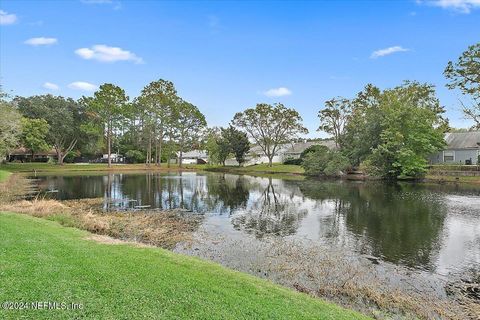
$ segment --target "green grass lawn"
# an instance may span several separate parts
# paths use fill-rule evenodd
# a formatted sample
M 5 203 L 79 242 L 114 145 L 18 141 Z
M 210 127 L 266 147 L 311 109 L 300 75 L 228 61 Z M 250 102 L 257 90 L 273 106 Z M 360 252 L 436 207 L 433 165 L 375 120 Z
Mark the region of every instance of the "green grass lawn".
M 435 173 L 430 173 L 425 176 L 426 179 L 430 181 L 435 181 L 452 182 L 459 183 L 476 184 L 480 184 L 480 176 L 460 176 L 438 175 L 433 174 Z
M 65 164 L 61 166 L 60 165 L 44 163 L 9 163 L 7 164 L 0 165 L 0 170 L 12 172 L 31 172 L 35 171 L 40 172 L 56 172 L 60 173 L 78 171 L 115 171 L 138 170 L 164 170 L 168 169 L 166 164 L 162 163 L 161 167 L 153 165 L 148 167 L 144 164 L 113 164 L 110 169 L 107 164 Z M 179 166 L 172 164 L 170 169 L 176 170 Z
M 219 265 L 157 248 L 142 248 L 129 245 L 110 245 L 84 240 L 88 233 L 77 229 L 63 227 L 55 222 L 13 213 L 0 213 L 0 302 L 11 301 L 22 302 L 45 301 L 83 304 L 82 310 L 4 310 L 0 309 L 0 319 L 70 319 L 74 318 L 103 319 L 337 319 L 368 319 L 361 315 L 326 302 L 273 284 L 265 280 L 227 269 Z
M 148 167 L 144 164 L 126 164 L 114 165 L 110 168 L 105 164 L 65 164 L 61 166 L 53 164 L 41 163 L 9 163 L 4 165 L 0 165 L 0 170 L 11 172 L 21 172 L 32 173 L 36 171 L 38 173 L 64 173 L 104 171 L 128 171 L 159 170 L 178 170 L 178 165 L 172 164 L 170 168 L 164 163 L 159 167 L 152 165 Z M 219 165 L 206 165 L 184 164 L 183 167 L 184 170 L 204 170 L 208 171 L 225 172 L 244 174 L 263 175 L 272 175 L 276 176 L 280 174 L 289 175 L 301 175 L 305 172 L 302 167 L 297 165 L 286 165 L 277 163 L 270 167 L 266 164 L 262 164 L 244 167 L 228 166 L 224 167 Z
M 6 180 L 10 175 L 11 173 L 7 171 L 1 170 L 0 171 L 0 182 L 2 182 Z
M 213 171 L 219 171 L 237 173 L 261 173 L 272 174 L 276 173 L 293 174 L 303 174 L 304 172 L 303 168 L 298 165 L 286 165 L 278 163 L 274 163 L 271 168 L 266 164 L 261 164 L 250 166 L 243 167 L 229 166 L 224 167 L 220 166 L 215 166 L 203 165 L 191 166 L 194 168 L 202 169 Z

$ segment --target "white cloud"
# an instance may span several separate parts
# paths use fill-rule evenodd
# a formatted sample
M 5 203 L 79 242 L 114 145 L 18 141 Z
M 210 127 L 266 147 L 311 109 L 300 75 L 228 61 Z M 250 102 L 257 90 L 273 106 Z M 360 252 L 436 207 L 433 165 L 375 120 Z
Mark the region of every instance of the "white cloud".
M 372 53 L 370 57 L 374 59 L 376 58 L 385 56 L 393 54 L 393 53 L 410 51 L 410 49 L 407 49 L 400 46 L 393 46 L 386 48 L 377 50 Z
M 28 45 L 36 46 L 43 45 L 50 45 L 55 44 L 58 42 L 56 38 L 37 37 L 35 38 L 31 38 L 25 41 L 24 43 Z
M 143 63 L 143 59 L 137 56 L 131 52 L 118 47 L 112 47 L 105 45 L 95 45 L 90 48 L 82 48 L 75 50 L 75 53 L 84 59 L 91 60 L 91 59 L 103 62 L 129 61 L 133 61 L 133 62 L 138 64 Z
M 448 9 L 453 10 L 460 13 L 464 13 L 466 14 L 470 13 L 473 9 L 480 8 L 480 0 L 429 0 L 431 1 L 426 1 L 426 3 L 433 6 L 440 7 L 444 9 Z
M 58 90 L 59 88 L 60 87 L 56 84 L 50 82 L 46 82 L 43 84 L 43 88 L 50 90 Z
M 5 25 L 14 24 L 17 20 L 17 16 L 14 14 L 10 14 L 5 11 L 1 10 L 0 11 L 0 25 Z
M 291 95 L 292 93 L 288 88 L 284 87 L 280 87 L 278 88 L 273 88 L 268 90 L 264 92 L 265 95 L 269 97 L 279 97 Z
M 97 85 L 86 82 L 80 81 L 76 81 L 78 82 L 73 82 L 68 85 L 69 88 L 77 90 L 90 91 L 94 91 L 98 89 L 98 87 Z

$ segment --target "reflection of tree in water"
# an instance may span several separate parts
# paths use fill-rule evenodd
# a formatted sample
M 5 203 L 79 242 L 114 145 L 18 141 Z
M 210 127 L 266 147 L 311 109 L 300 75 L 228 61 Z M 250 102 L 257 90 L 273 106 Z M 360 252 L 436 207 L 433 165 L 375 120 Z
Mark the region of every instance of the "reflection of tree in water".
M 243 212 L 238 213 L 232 217 L 232 223 L 235 229 L 240 230 L 244 230 L 248 233 L 255 234 L 256 237 L 261 238 L 267 235 L 274 235 L 285 236 L 293 234 L 297 231 L 301 221 L 307 214 L 307 210 L 299 209 L 299 205 L 294 196 L 287 193 L 282 188 L 282 192 L 277 192 L 271 178 L 269 178 L 267 187 L 261 193 L 260 197 L 254 200 L 251 206 Z
M 95 176 L 93 175 L 83 175 L 81 176 L 50 176 L 39 178 L 37 184 L 40 190 L 46 191 L 51 190 L 59 190 L 54 194 L 57 199 L 62 200 L 81 198 L 93 198 L 102 197 L 104 194 L 104 180 L 102 175 Z
M 316 183 L 306 182 L 300 186 L 303 193 L 311 198 L 320 199 L 336 198 L 335 216 L 344 220 L 347 230 L 355 234 L 358 240 L 356 245 L 373 255 L 396 263 L 401 262 L 410 266 L 424 265 L 430 267 L 433 254 L 438 251 L 440 244 L 440 236 L 447 213 L 447 209 L 440 196 L 419 185 L 409 184 L 364 183 L 359 184 L 349 183 Z
M 236 209 L 245 207 L 249 198 L 250 190 L 251 186 L 249 185 L 248 180 L 244 176 L 224 174 L 217 174 L 213 175 L 208 175 L 207 178 L 208 198 L 206 199 L 211 209 L 221 214 L 225 213 L 230 214 Z

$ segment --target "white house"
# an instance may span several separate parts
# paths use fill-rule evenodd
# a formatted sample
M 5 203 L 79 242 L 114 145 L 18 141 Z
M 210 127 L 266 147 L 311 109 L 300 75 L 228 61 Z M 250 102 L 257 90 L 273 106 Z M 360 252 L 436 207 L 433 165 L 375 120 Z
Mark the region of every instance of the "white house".
M 124 156 L 116 153 L 111 153 L 110 156 L 111 162 L 117 163 L 124 162 Z M 108 154 L 103 154 L 102 159 L 104 160 L 102 161 L 108 162 Z
M 315 145 L 321 145 L 325 146 L 329 149 L 336 149 L 336 146 L 334 140 L 330 139 L 329 140 L 313 141 L 306 141 L 293 143 L 290 148 L 287 149 L 283 154 L 283 161 L 289 159 L 296 159 L 300 158 L 302 152 L 303 152 L 308 148 Z
M 182 155 L 182 163 L 185 164 L 203 164 L 208 163 L 208 156 L 206 151 L 204 150 L 191 150 L 193 151 L 184 152 Z M 177 158 L 178 160 L 180 156 L 180 152 L 177 152 Z
M 324 140 L 320 141 L 313 141 L 293 142 L 285 144 L 279 146 L 272 160 L 273 163 L 281 163 L 288 159 L 298 159 L 303 151 L 309 147 L 315 145 L 324 145 L 331 149 L 335 149 L 335 144 L 333 140 Z M 246 157 L 246 162 L 243 164 L 246 166 L 267 163 L 269 162 L 268 157 L 266 157 L 261 147 L 257 145 L 252 147 L 251 147 Z M 238 163 L 233 157 L 225 162 L 226 165 L 238 165 Z

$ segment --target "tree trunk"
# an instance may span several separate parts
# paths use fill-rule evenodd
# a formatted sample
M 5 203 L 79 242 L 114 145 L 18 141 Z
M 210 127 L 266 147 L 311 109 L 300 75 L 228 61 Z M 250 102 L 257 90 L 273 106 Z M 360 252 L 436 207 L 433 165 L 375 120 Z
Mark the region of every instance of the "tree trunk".
M 270 156 L 269 158 L 268 156 L 269 162 L 268 166 L 271 167 L 272 167 L 273 156 Z
M 183 158 L 182 160 L 183 156 L 183 146 L 181 146 L 179 154 L 179 168 L 183 167 L 182 166 Z
M 58 165 L 63 165 L 63 160 L 64 158 L 62 154 L 61 150 L 57 150 L 57 161 Z
M 162 166 L 161 165 L 162 157 L 161 159 L 162 153 L 163 135 L 163 126 L 161 126 L 159 134 L 158 147 L 158 166 Z M 168 162 L 168 159 L 167 160 Z
M 111 167 L 111 136 L 110 127 L 108 130 L 107 137 L 108 159 L 108 167 Z
M 150 134 L 148 142 L 147 155 L 147 165 L 149 166 L 151 164 L 152 152 L 152 138 Z
M 155 139 L 155 166 L 158 166 L 159 164 L 159 160 L 158 156 L 159 150 L 159 144 L 158 139 Z

